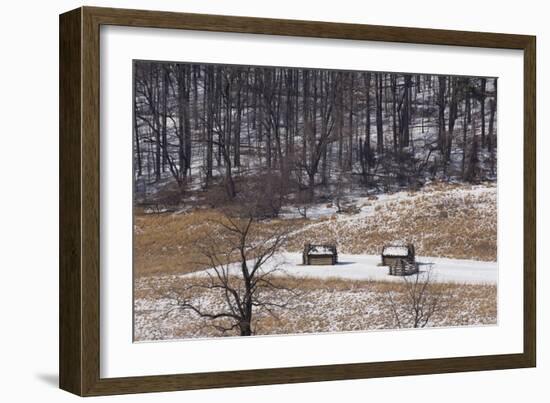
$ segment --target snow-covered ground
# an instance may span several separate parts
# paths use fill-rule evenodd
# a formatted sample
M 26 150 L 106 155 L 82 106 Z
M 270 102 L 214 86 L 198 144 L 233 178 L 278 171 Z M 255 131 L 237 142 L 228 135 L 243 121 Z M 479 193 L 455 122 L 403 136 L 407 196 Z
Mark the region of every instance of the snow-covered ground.
M 438 190 L 432 189 L 428 186 L 421 191 L 414 192 L 402 191 L 391 193 L 385 193 L 368 196 L 359 188 L 354 191 L 350 191 L 343 199 L 343 204 L 354 204 L 359 210 L 354 214 L 338 214 L 337 206 L 333 202 L 313 203 L 308 206 L 306 212 L 307 218 L 314 221 L 324 218 L 331 217 L 339 221 L 346 221 L 351 222 L 375 215 L 378 208 L 387 206 L 390 203 L 404 201 L 408 203 L 412 203 L 427 196 L 440 196 L 462 201 L 469 197 L 476 199 L 484 197 L 489 197 L 494 198 L 496 203 L 496 186 L 484 184 L 480 185 L 474 185 Z M 282 207 L 279 218 L 288 219 L 298 219 L 303 217 L 296 206 L 289 204 Z
M 387 267 L 379 266 L 380 256 L 339 254 L 339 264 L 335 266 L 302 266 L 300 253 L 282 253 L 267 266 L 265 270 L 275 270 L 273 276 L 297 276 L 300 291 L 297 295 L 277 289 L 266 289 L 262 295 L 264 299 L 278 303 L 287 302 L 286 308 L 277 311 L 275 319 L 265 311 L 259 310 L 255 311 L 255 334 L 287 334 L 394 329 L 398 327 L 395 322 L 389 295 L 393 298 L 407 298 L 402 288 L 403 277 L 389 276 Z M 136 341 L 179 339 L 202 337 L 219 337 L 220 333 L 208 319 L 198 317 L 192 310 L 178 309 L 179 300 L 184 300 L 206 312 L 215 312 L 226 303 L 222 293 L 215 289 L 201 288 L 190 289 L 186 287 L 191 279 L 208 275 L 208 269 L 188 274 L 145 277 L 138 280 L 135 286 L 139 296 L 134 301 L 135 326 L 134 335 Z M 440 308 L 430 320 L 427 326 L 474 326 L 495 324 L 497 319 L 496 298 L 497 263 L 454 259 L 419 257 L 421 275 L 425 275 L 427 268 L 432 267 L 429 278 L 443 283 Z M 303 278 L 314 279 L 339 278 L 353 280 L 374 280 L 369 282 L 360 282 L 347 285 L 339 281 L 316 284 Z M 404 327 L 411 327 L 411 314 L 403 303 L 398 306 Z M 239 266 L 229 265 L 229 273 L 238 274 Z M 388 284 L 381 281 L 395 281 L 395 288 L 388 288 Z
M 323 279 L 330 278 L 339 278 L 353 280 L 402 281 L 401 277 L 388 275 L 388 266 L 379 266 L 381 259 L 379 255 L 364 255 L 338 254 L 339 263 L 334 266 L 305 266 L 301 264 L 301 255 L 297 253 L 281 253 L 266 265 L 265 270 L 273 270 L 273 275 L 319 278 Z M 431 281 L 446 283 L 489 284 L 496 285 L 498 280 L 498 267 L 497 262 L 488 262 L 469 260 L 452 259 L 429 257 L 417 257 L 421 277 L 429 273 Z M 199 276 L 213 274 L 212 268 L 205 270 L 185 275 L 183 276 Z M 229 274 L 239 274 L 240 268 L 237 264 L 228 267 Z

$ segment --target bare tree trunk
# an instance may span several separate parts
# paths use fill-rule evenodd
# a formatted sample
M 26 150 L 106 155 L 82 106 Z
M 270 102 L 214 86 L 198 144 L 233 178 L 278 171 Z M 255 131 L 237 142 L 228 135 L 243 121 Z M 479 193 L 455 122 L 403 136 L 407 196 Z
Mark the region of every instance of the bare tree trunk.
M 187 165 L 185 149 L 185 121 L 184 113 L 185 105 L 188 101 L 185 97 L 185 77 L 183 65 L 178 65 L 176 72 L 176 79 L 178 91 L 178 145 L 179 167 L 182 177 L 185 177 L 187 172 Z
M 190 171 L 191 167 L 192 153 L 192 138 L 190 118 L 189 101 L 190 88 L 189 87 L 190 80 L 188 77 L 190 73 L 190 70 L 187 66 L 184 70 L 184 74 L 183 81 L 185 86 L 184 93 L 183 115 L 184 121 L 184 136 L 185 152 L 185 156 L 186 164 L 184 169 L 182 166 L 182 170 L 186 172 L 186 173 Z
M 162 96 L 162 150 L 162 171 L 164 172 L 168 163 L 168 156 L 167 133 L 167 118 L 168 110 L 167 106 L 168 90 L 168 68 L 165 66 L 163 66 L 162 71 L 163 75 Z
M 327 174 L 327 163 L 328 165 L 327 156 L 327 145 L 325 144 L 322 151 L 321 173 L 321 177 L 322 185 L 326 185 L 328 181 Z M 320 103 L 321 114 L 323 117 L 326 112 L 327 106 L 327 99 L 321 96 Z M 326 132 L 327 128 L 327 121 L 324 119 L 322 119 L 321 124 L 321 130 L 322 136 Z M 322 76 L 320 81 L 321 89 L 321 94 L 323 94 L 323 84 L 327 85 L 323 77 Z
M 401 122 L 401 147 L 408 147 L 410 140 L 410 123 L 411 101 L 411 95 L 412 75 L 404 75 L 404 97 Z
M 393 145 L 394 153 L 397 153 L 398 146 L 401 142 L 399 139 L 399 135 L 397 125 L 397 77 L 393 74 L 391 78 L 392 98 L 392 116 L 393 138 Z
M 193 107 L 193 113 L 194 129 L 197 130 L 199 129 L 199 114 L 198 109 L 199 103 L 198 82 L 200 74 L 200 65 L 193 65 L 192 71 L 193 89 L 193 98 L 194 102 Z
M 309 108 L 309 73 L 306 69 L 303 73 L 303 119 L 302 142 L 302 161 L 306 161 L 307 155 L 307 141 L 309 133 L 311 129 L 309 115 L 310 115 Z
M 486 148 L 486 144 L 485 121 L 485 108 L 486 86 L 486 78 L 482 78 L 481 80 L 480 97 L 480 115 L 481 123 L 481 144 L 482 148 Z
M 355 86 L 354 77 L 354 73 L 349 73 L 350 77 L 349 101 L 350 105 L 349 114 L 349 121 L 348 125 L 349 129 L 348 138 L 348 158 L 347 169 L 351 171 L 353 166 L 353 120 L 354 98 L 354 84 Z
M 462 156 L 462 165 L 461 170 L 462 174 L 462 178 L 465 179 L 466 169 L 466 154 L 467 138 L 468 124 L 467 113 L 469 101 L 469 95 L 467 95 L 464 101 L 464 110 L 463 123 Z
M 371 127 L 370 104 L 370 92 L 371 76 L 371 72 L 365 73 L 364 78 L 365 82 L 366 104 L 366 111 L 365 134 L 365 141 L 364 148 L 366 152 L 366 158 L 367 166 L 370 165 L 370 151 L 371 143 L 370 145 Z
M 152 104 L 149 106 L 152 108 L 153 116 L 153 128 L 155 135 L 155 146 L 156 144 L 155 153 L 155 179 L 157 182 L 160 181 L 161 175 L 161 152 L 162 148 L 161 139 L 160 120 L 158 110 L 158 108 Z M 159 93 L 158 66 L 155 70 L 155 86 L 152 90 L 157 96 L 153 95 L 154 103 L 158 103 Z
M 466 176 L 466 180 L 470 182 L 475 182 L 478 177 L 478 168 L 479 156 L 478 158 L 479 147 L 478 138 L 476 134 L 476 130 L 475 119 L 473 119 L 472 124 L 472 141 L 469 158 L 469 162 Z
M 241 132 L 241 127 L 242 105 L 241 99 L 242 79 L 242 73 L 238 71 L 236 82 L 237 80 L 236 95 L 237 98 L 236 103 L 236 117 L 235 128 L 233 138 L 234 143 L 233 147 L 234 157 L 234 166 L 240 167 L 240 154 Z
M 494 176 L 496 159 L 495 153 L 496 141 L 496 136 L 494 132 L 494 123 L 497 106 L 497 77 L 494 80 L 494 98 L 490 100 L 490 115 L 488 133 L 488 148 L 490 155 L 491 172 Z
M 232 93 L 232 81 L 231 77 L 227 77 L 226 80 L 224 92 L 225 102 L 225 109 L 224 116 L 225 118 L 223 142 L 221 145 L 221 151 L 223 158 L 225 169 L 225 184 L 227 195 L 232 200 L 236 195 L 235 185 L 232 174 L 231 144 L 232 124 L 232 110 L 233 106 Z
M 451 98 L 449 112 L 448 132 L 445 146 L 446 152 L 445 160 L 448 165 L 451 159 L 452 144 L 454 132 L 454 128 L 458 113 L 458 81 L 457 77 L 453 77 L 449 83 L 449 91 L 451 94 Z
M 446 104 L 445 100 L 446 84 L 446 76 L 439 76 L 438 79 L 439 83 L 438 102 L 438 140 L 440 152 L 442 156 L 446 156 L 445 144 L 446 146 L 445 119 L 445 112 Z
M 213 144 L 214 134 L 213 130 L 214 110 L 214 73 L 213 66 L 207 66 L 205 74 L 205 87 L 207 100 L 206 123 L 207 132 L 206 157 L 206 186 L 208 186 L 213 176 Z
M 343 140 L 344 118 L 344 112 L 343 110 L 344 106 L 343 91 L 344 93 L 343 82 L 343 73 L 339 72 L 337 80 L 338 80 L 337 87 L 338 91 L 337 92 L 338 101 L 337 102 L 337 125 L 338 147 L 338 167 L 341 169 L 343 166 Z
M 142 176 L 142 165 L 141 148 L 140 143 L 139 130 L 137 118 L 137 97 L 136 92 L 137 80 L 134 76 L 134 107 L 133 113 L 135 142 L 135 147 L 137 167 L 137 176 L 140 177 Z M 134 70 L 134 75 L 137 73 Z
M 376 73 L 376 116 L 377 138 L 377 150 L 378 154 L 383 154 L 384 146 L 384 135 L 383 131 L 382 110 L 382 73 Z

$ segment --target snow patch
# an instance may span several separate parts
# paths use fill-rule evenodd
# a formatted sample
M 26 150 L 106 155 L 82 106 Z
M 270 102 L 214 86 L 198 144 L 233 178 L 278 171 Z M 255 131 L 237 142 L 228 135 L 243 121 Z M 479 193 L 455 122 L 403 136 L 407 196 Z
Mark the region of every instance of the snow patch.
M 388 275 L 388 266 L 381 266 L 381 260 L 379 255 L 365 255 L 339 254 L 339 262 L 335 265 L 329 266 L 301 265 L 301 254 L 288 252 L 277 255 L 270 262 L 266 263 L 262 269 L 266 271 L 272 271 L 273 276 L 288 276 L 318 278 L 322 279 L 335 278 L 354 280 L 389 281 L 404 281 L 401 277 Z M 487 284 L 497 284 L 498 278 L 498 267 L 497 262 L 489 262 L 470 260 L 438 258 L 432 257 L 417 257 L 419 268 L 420 276 L 430 275 L 430 281 L 444 283 Z M 198 272 L 182 275 L 182 277 L 191 276 L 208 276 L 216 273 L 211 269 L 207 269 Z M 240 275 L 240 265 L 234 264 L 227 268 L 229 275 Z
M 408 254 L 408 248 L 405 246 L 387 246 L 383 248 L 383 253 L 381 253 L 385 256 L 407 256 Z

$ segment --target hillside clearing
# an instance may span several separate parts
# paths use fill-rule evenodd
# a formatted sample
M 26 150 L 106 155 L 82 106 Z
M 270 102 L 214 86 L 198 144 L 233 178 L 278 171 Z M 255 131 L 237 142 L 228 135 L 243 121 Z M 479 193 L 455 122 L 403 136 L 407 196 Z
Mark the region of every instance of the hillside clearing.
M 337 213 L 332 203 L 318 204 L 311 209 L 316 213 L 310 218 L 299 218 L 293 205 L 285 205 L 281 218 L 261 221 L 257 224 L 267 229 L 283 225 L 292 232 L 285 249 L 290 252 L 300 252 L 305 242 L 327 243 L 336 241 L 339 253 L 379 255 L 383 244 L 397 240 L 406 240 L 414 243 L 418 255 L 447 258 L 495 262 L 497 253 L 496 245 L 497 231 L 497 187 L 491 184 L 481 185 L 435 184 L 414 192 L 401 192 L 389 195 L 371 196 L 354 195 L 346 200 L 347 205 L 353 205 L 352 213 Z M 202 269 L 194 243 L 208 232 L 210 221 L 219 217 L 220 213 L 215 210 L 205 208 L 181 213 L 136 214 L 134 226 L 134 267 L 137 277 L 155 275 L 187 273 Z

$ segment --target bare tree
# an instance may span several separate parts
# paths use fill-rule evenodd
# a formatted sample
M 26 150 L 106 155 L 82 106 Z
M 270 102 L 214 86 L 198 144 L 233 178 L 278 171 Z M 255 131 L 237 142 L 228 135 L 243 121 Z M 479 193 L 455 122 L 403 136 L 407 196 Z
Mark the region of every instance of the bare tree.
M 312 201 L 314 197 L 315 177 L 319 168 L 319 164 L 329 142 L 334 140 L 332 135 L 335 124 L 335 115 L 334 110 L 335 101 L 336 75 L 333 71 L 328 74 L 321 74 L 321 72 L 317 72 L 313 76 L 313 103 L 311 112 L 311 116 L 316 118 L 312 121 L 306 120 L 306 126 L 304 129 L 304 143 L 306 151 L 305 158 L 301 161 L 297 162 L 298 167 L 305 170 L 308 178 L 308 190 L 309 200 Z M 321 131 L 316 130 L 315 120 L 317 119 L 317 99 L 323 99 L 322 107 L 320 108 Z M 320 90 L 318 93 L 317 80 L 320 76 L 321 80 Z M 304 116 L 308 116 L 307 110 Z
M 409 327 L 418 328 L 422 328 L 426 326 L 436 313 L 443 311 L 445 299 L 442 293 L 441 288 L 434 284 L 432 276 L 431 266 L 427 271 L 422 272 L 418 272 L 412 276 L 403 276 L 402 291 L 398 294 L 394 289 L 390 289 L 387 294 L 389 304 L 395 323 L 398 328 L 404 328 Z
M 267 233 L 258 229 L 256 219 L 249 217 L 237 217 L 232 214 L 226 213 L 219 219 L 210 222 L 212 229 L 196 245 L 203 258 L 202 263 L 206 269 L 201 275 L 191 276 L 187 288 L 170 291 L 170 297 L 177 302 L 171 310 L 190 310 L 224 334 L 233 331 L 242 336 L 254 335 L 256 315 L 266 314 L 277 317 L 277 310 L 285 308 L 295 293 L 289 286 L 277 284 L 272 275 L 278 270 L 278 265 L 270 262 L 285 244 L 288 234 L 287 229 L 274 229 Z M 198 291 L 207 292 L 218 298 L 222 303 L 209 304 L 200 298 L 193 298 L 193 293 Z

